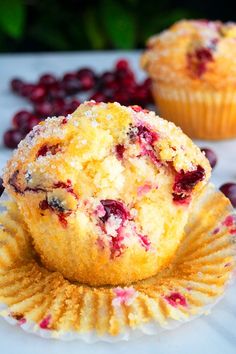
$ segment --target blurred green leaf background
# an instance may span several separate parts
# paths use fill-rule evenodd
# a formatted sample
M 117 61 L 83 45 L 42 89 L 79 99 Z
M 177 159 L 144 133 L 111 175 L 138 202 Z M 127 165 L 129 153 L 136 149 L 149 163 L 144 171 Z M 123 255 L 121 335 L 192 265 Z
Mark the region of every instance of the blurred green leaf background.
M 227 6 L 227 0 L 219 3 L 208 0 L 202 1 L 144 0 L 31 0 L 0 0 L 0 52 L 24 52 L 47 51 L 87 50 L 120 49 L 131 49 L 144 47 L 146 39 L 151 35 L 159 32 L 181 18 L 198 18 L 221 19 L 225 21 L 234 20 L 236 16 L 236 5 Z

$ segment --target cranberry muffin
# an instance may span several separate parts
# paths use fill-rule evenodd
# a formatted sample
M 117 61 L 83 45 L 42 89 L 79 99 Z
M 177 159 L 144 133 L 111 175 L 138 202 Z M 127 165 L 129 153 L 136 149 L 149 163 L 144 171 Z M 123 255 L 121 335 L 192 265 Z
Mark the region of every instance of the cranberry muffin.
M 159 111 L 162 116 L 178 125 L 189 135 L 194 138 L 213 139 L 236 137 L 236 44 L 236 25 L 232 23 L 223 23 L 219 21 L 214 22 L 205 20 L 182 20 L 160 34 L 152 37 L 148 40 L 147 49 L 141 59 L 141 65 L 151 77 L 153 84 L 153 94 Z
M 154 275 L 171 260 L 184 234 L 184 230 L 191 208 L 192 202 L 208 182 L 210 175 L 210 167 L 208 161 L 197 146 L 175 125 L 160 118 L 153 112 L 142 110 L 139 106 L 126 107 L 116 103 L 97 103 L 90 101 L 83 104 L 70 116 L 49 118 L 35 127 L 20 144 L 8 164 L 4 174 L 4 184 L 9 194 L 16 202 L 31 234 L 34 246 L 43 263 L 48 269 L 58 271 L 70 280 L 82 282 L 91 285 L 105 285 L 128 284 Z

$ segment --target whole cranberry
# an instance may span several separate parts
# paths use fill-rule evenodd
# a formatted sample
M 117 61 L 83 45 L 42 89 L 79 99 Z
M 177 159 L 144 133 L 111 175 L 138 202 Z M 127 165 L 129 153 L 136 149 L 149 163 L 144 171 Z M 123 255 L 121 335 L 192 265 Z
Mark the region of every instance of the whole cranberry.
M 116 69 L 119 70 L 127 70 L 129 68 L 129 64 L 127 60 L 125 59 L 121 59 L 117 61 L 116 64 Z
M 125 150 L 125 146 L 123 144 L 119 144 L 115 146 L 115 148 L 116 154 L 118 159 L 121 160 L 123 159 L 123 157 Z
M 66 104 L 65 100 L 61 98 L 59 98 L 55 99 L 52 103 L 52 114 L 55 115 L 59 115 L 63 114 Z
M 75 72 L 68 72 L 64 74 L 62 80 L 63 81 L 67 81 L 79 78 L 77 77 L 77 73 Z
M 95 92 L 90 98 L 90 100 L 95 100 L 97 102 L 106 102 L 107 100 L 106 96 L 101 92 L 97 91 L 99 92 Z
M 148 92 L 146 88 L 142 86 L 138 85 L 135 89 L 134 96 L 133 94 L 132 101 L 135 103 L 133 104 L 144 106 L 148 103 Z
M 124 90 L 119 90 L 113 95 L 115 96 L 113 98 L 115 102 L 118 102 L 123 105 L 128 105 L 130 101 L 129 102 L 129 97 L 128 93 Z
M 65 98 L 66 94 L 64 87 L 63 89 L 63 84 L 61 82 L 57 82 L 51 85 L 49 90 L 48 93 L 49 98 L 53 100 L 56 99 L 60 99 Z
M 109 88 L 103 88 L 101 92 L 102 92 L 102 93 L 105 97 L 106 102 L 115 102 L 114 97 L 114 90 Z
M 40 119 L 33 115 L 30 115 L 32 116 L 28 119 L 26 127 L 26 131 L 27 133 L 32 130 L 32 128 L 40 123 L 41 119 Z
M 57 79 L 54 75 L 50 73 L 47 73 L 40 76 L 39 80 L 39 84 L 41 84 L 47 87 L 51 87 L 52 85 L 57 83 Z
M 116 71 L 116 79 L 122 83 L 123 80 L 129 78 L 130 81 L 135 81 L 135 76 L 133 72 L 131 71 L 133 70 L 127 69 L 118 69 L 120 70 Z
M 236 183 L 230 182 L 223 184 L 220 188 L 221 192 L 228 198 L 233 206 L 234 207 L 236 208 Z
M 142 84 L 139 85 L 141 89 L 145 90 L 146 98 L 147 105 L 149 102 L 150 104 L 153 103 L 153 98 L 151 90 L 151 79 L 147 78 L 149 79 L 145 79 Z
M 115 81 L 116 79 L 116 75 L 112 72 L 107 71 L 105 72 L 101 75 L 99 79 L 99 83 L 106 86 Z
M 77 74 L 78 73 L 66 73 L 63 77 L 62 82 L 62 86 L 66 93 L 70 95 L 78 92 L 82 89 L 82 85 L 80 80 L 78 79 Z
M 21 88 L 20 93 L 23 97 L 29 98 L 32 92 L 35 87 L 35 85 L 26 83 L 24 83 Z
M 127 75 L 125 76 L 120 79 L 120 83 L 121 87 L 125 88 L 128 87 L 136 86 L 136 82 L 134 76 L 132 75 Z
M 53 114 L 52 104 L 50 102 L 46 101 L 45 102 L 39 103 L 38 102 L 35 106 L 35 112 L 36 116 L 38 116 L 42 118 L 45 118 Z
M 18 78 L 14 78 L 13 80 L 12 78 L 10 85 L 13 92 L 19 93 L 21 91 L 23 84 L 24 84 L 22 80 Z
M 3 180 L 4 179 L 0 178 L 0 197 L 3 193 L 5 188 L 4 188 L 3 184 Z
M 41 85 L 36 85 L 32 90 L 29 97 L 31 102 L 35 103 L 42 102 L 45 98 L 47 94 L 47 92 L 45 88 L 45 86 Z
M 32 115 L 33 114 L 25 110 L 21 110 L 14 115 L 12 119 L 13 126 L 17 129 L 21 129 L 22 126 L 25 125 L 28 120 Z
M 65 114 L 65 115 L 73 113 L 78 107 L 80 105 L 80 101 L 76 99 L 74 99 L 69 102 L 67 102 L 64 108 L 63 114 Z
M 77 77 L 80 79 L 85 76 L 90 76 L 94 78 L 95 79 L 96 79 L 96 75 L 95 73 L 92 69 L 88 68 L 84 67 L 86 68 L 82 68 L 77 71 Z
M 152 82 L 150 78 L 147 78 L 143 81 L 142 86 L 143 86 L 147 88 L 151 88 L 151 86 Z
M 84 91 L 87 91 L 92 89 L 95 85 L 95 81 L 92 77 L 88 76 L 86 77 L 85 75 L 84 77 L 80 79 L 80 80 L 82 87 L 81 89 Z
M 71 99 L 70 106 L 73 110 L 77 109 L 80 104 L 80 101 L 77 99 L 73 99 L 72 101 Z
M 87 68 L 81 68 L 77 73 L 77 77 L 79 81 L 80 81 L 82 86 L 82 90 L 86 91 L 91 89 L 95 86 L 96 82 L 96 78 L 95 74 L 91 69 Z
M 112 93 L 116 91 L 120 88 L 120 84 L 116 77 L 115 73 L 111 72 L 104 72 L 99 79 L 98 84 L 99 90 L 101 90 L 105 95 L 105 91 L 110 90 Z
M 22 139 L 24 136 L 19 130 L 15 129 L 10 129 L 5 132 L 3 137 L 4 143 L 6 147 L 11 148 L 13 149 L 17 147 L 19 143 Z
M 201 150 L 205 155 L 207 159 L 208 159 L 210 164 L 212 168 L 212 169 L 216 166 L 217 162 L 217 157 L 216 153 L 212 150 L 208 148 L 201 148 Z
M 112 214 L 113 215 L 120 218 L 122 221 L 123 222 L 129 218 L 130 217 L 129 212 L 126 208 L 126 207 L 122 202 L 117 200 L 106 199 L 100 201 L 103 206 L 105 210 L 105 215 L 102 217 L 99 218 L 104 222 L 106 222 L 109 218 Z
M 138 136 L 146 141 L 147 144 L 152 145 L 158 140 L 158 134 L 155 132 L 142 125 L 139 125 L 137 128 L 137 136 Z

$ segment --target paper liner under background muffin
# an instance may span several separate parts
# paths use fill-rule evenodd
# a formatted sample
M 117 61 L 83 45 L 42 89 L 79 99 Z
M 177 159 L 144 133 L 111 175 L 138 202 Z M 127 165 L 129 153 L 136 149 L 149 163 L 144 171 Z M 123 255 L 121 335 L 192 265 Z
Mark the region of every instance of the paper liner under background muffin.
M 2 229 L 0 235 L 0 292 L 1 314 L 8 322 L 18 325 L 27 332 L 31 332 L 47 338 L 55 338 L 67 340 L 80 338 L 88 342 L 127 340 L 140 334 L 155 334 L 165 329 L 171 329 L 202 314 L 207 314 L 211 308 L 222 296 L 226 286 L 231 278 L 235 264 L 236 216 L 228 200 L 211 185 L 208 185 L 195 202 L 193 206 L 191 217 L 186 228 L 186 235 L 175 257 L 169 266 L 154 277 L 135 283 L 131 286 L 125 287 L 91 287 L 81 284 L 68 282 L 59 272 L 50 272 L 41 265 L 30 241 L 30 237 L 25 226 L 20 219 L 16 205 L 12 201 L 8 205 L 8 210 L 1 214 Z
M 159 111 L 160 115 L 173 122 L 182 128 L 185 133 L 193 138 L 214 140 L 224 138 L 231 138 L 236 136 L 236 90 L 214 91 L 195 90 L 180 88 L 175 88 L 153 82 L 153 96 Z
M 183 20 L 176 23 L 168 29 L 157 35 L 152 36 L 147 43 L 147 48 L 141 58 L 141 65 L 151 78 L 153 85 L 152 91 L 157 108 L 161 116 L 173 122 L 182 128 L 184 132 L 193 138 L 208 139 L 215 140 L 236 137 L 236 69 L 235 60 L 236 50 L 234 45 L 236 38 L 236 24 L 231 22 L 223 23 L 219 21 L 195 20 Z

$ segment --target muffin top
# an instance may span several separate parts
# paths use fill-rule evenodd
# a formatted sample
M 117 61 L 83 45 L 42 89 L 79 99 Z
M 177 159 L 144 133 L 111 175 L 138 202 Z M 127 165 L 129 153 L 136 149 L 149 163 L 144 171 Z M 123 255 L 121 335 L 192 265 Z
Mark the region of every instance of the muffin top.
M 183 86 L 189 85 L 194 88 L 208 89 L 220 89 L 236 87 L 236 26 L 233 22 L 223 23 L 219 21 L 195 20 L 183 20 L 178 22 L 160 34 L 150 38 L 147 43 L 147 49 L 141 59 L 141 66 L 148 72 L 152 79 L 160 83 L 164 83 L 168 85 Z
M 71 193 L 82 198 L 96 197 L 101 199 L 112 198 L 125 200 L 128 204 L 132 204 L 138 193 L 127 193 L 127 190 L 138 189 L 148 178 L 150 183 L 158 185 L 158 181 L 152 181 L 151 169 L 155 168 L 156 171 L 164 170 L 166 174 L 174 175 L 172 190 L 173 200 L 183 202 L 189 199 L 191 193 L 200 181 L 209 179 L 210 171 L 209 163 L 200 150 L 181 130 L 172 123 L 160 118 L 153 112 L 142 109 L 138 106 L 125 107 L 117 103 L 97 103 L 90 101 L 81 105 L 73 114 L 66 117 L 53 117 L 47 119 L 34 128 L 20 144 L 8 164 L 4 176 L 5 187 L 13 194 L 24 194 L 28 192 L 35 192 L 47 190 L 55 186 L 59 188 L 71 189 Z M 127 177 L 123 174 L 124 166 L 129 164 Z

